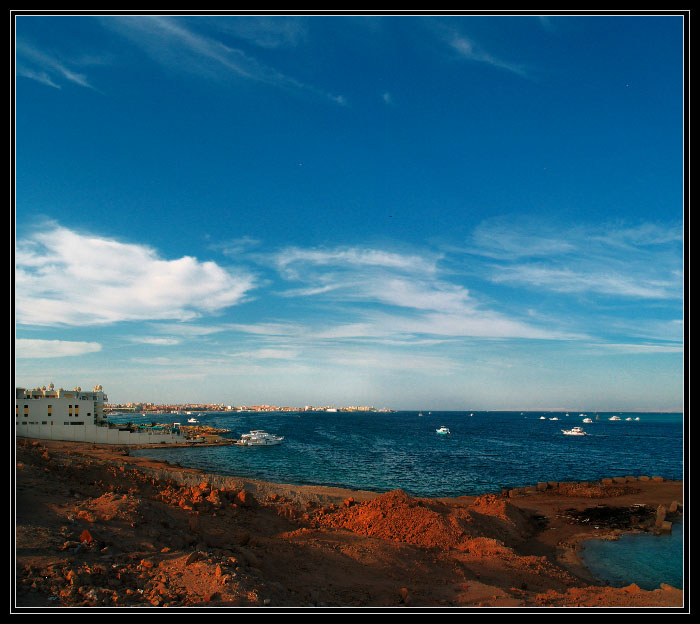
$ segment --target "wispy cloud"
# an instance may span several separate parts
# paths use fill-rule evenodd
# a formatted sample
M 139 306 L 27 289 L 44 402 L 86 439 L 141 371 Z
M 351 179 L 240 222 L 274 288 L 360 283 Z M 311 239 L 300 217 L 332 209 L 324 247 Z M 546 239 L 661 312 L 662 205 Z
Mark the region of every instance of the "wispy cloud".
M 212 314 L 241 302 L 255 285 L 255 279 L 246 272 L 228 270 L 212 262 L 200 262 L 195 258 L 186 256 L 172 260 L 163 259 L 153 250 L 146 246 L 87 235 L 57 226 L 32 233 L 30 237 L 18 241 L 16 259 L 16 306 L 18 323 L 32 325 L 75 325 L 106 324 L 132 320 L 191 319 L 204 314 Z
M 185 18 L 142 15 L 134 16 L 105 17 L 100 20 L 105 26 L 124 36 L 145 51 L 157 62 L 174 71 L 187 71 L 209 79 L 224 80 L 234 76 L 294 91 L 304 92 L 325 98 L 338 104 L 347 104 L 343 95 L 333 94 L 298 80 L 270 66 L 240 49 L 229 45 L 210 32 L 203 32 L 210 22 L 193 18 Z
M 456 336 L 543 338 L 563 337 L 563 333 L 549 328 L 537 328 L 532 322 L 511 318 L 490 309 L 472 295 L 464 285 L 449 281 L 439 268 L 441 254 L 401 253 L 379 249 L 345 247 L 320 249 L 287 249 L 273 256 L 273 263 L 285 280 L 299 282 L 302 286 L 281 292 L 284 296 L 309 297 L 319 305 L 334 306 L 337 310 L 335 316 L 340 322 L 316 331 L 315 338 L 339 339 L 404 340 L 408 335 L 422 338 Z M 341 322 L 343 317 L 351 318 L 350 322 Z M 343 306 L 351 306 L 351 313 Z
M 462 32 L 454 23 L 438 20 L 430 20 L 426 22 L 439 41 L 450 50 L 457 59 L 484 64 L 510 72 L 524 78 L 529 77 L 529 71 L 524 65 L 506 60 L 487 51 L 476 41 Z
M 491 260 L 486 269 L 486 278 L 494 282 L 564 293 L 587 293 L 626 298 L 651 299 L 679 299 L 682 295 L 682 227 L 677 224 L 658 224 L 646 223 L 631 225 L 617 223 L 593 226 L 577 225 L 561 225 L 535 220 L 499 218 L 485 221 L 475 229 L 467 252 Z
M 60 89 L 62 84 L 69 83 L 90 89 L 94 89 L 84 74 L 69 66 L 75 63 L 65 59 L 54 53 L 49 53 L 42 50 L 26 41 L 18 40 L 16 46 L 16 67 L 18 74 L 51 87 Z
M 270 49 L 294 47 L 306 40 L 308 32 L 308 21 L 302 16 L 218 16 L 211 19 L 204 18 L 208 24 L 220 32 L 243 39 L 262 48 Z
M 102 347 L 100 343 L 93 342 L 55 340 L 28 339 L 17 339 L 15 342 L 15 354 L 18 359 L 56 358 L 59 357 L 78 356 L 101 351 Z

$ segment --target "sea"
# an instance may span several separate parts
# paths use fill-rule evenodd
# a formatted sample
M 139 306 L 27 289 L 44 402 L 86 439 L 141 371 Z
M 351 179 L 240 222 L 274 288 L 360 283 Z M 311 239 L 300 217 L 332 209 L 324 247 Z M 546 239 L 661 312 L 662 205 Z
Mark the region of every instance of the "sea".
M 587 481 L 610 477 L 632 475 L 662 476 L 676 481 L 684 478 L 684 436 L 682 413 L 569 412 L 429 411 L 366 412 L 202 412 L 196 415 L 200 424 L 231 430 L 224 437 L 237 438 L 253 428 L 284 436 L 282 445 L 265 447 L 230 446 L 136 450 L 132 454 L 154 457 L 212 473 L 290 484 L 318 485 L 382 492 L 399 489 L 418 497 L 448 497 L 500 493 L 501 489 L 533 485 L 542 481 Z M 583 552 L 588 567 L 601 579 L 619 587 L 634 582 L 645 588 L 657 588 L 661 582 L 678 587 L 679 573 L 682 578 L 682 530 L 675 527 L 669 539 L 648 535 L 630 536 L 615 542 L 588 541 Z M 111 422 L 140 424 L 179 422 L 186 426 L 188 415 L 152 414 L 111 416 Z M 581 425 L 588 435 L 567 436 L 561 430 Z M 450 429 L 450 435 L 441 435 L 435 432 L 442 425 Z M 639 569 L 650 568 L 647 576 L 640 582 Z M 584 416 L 592 419 L 593 423 L 582 423 Z

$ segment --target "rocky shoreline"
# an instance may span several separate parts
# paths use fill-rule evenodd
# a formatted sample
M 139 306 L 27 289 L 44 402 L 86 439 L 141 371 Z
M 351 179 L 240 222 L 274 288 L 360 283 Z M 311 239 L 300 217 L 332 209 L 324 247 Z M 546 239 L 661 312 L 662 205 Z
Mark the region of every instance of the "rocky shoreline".
M 683 590 L 664 585 L 650 592 L 635 586 L 611 589 L 596 581 L 582 564 L 577 551 L 582 540 L 593 538 L 614 539 L 623 532 L 668 530 L 673 516 L 683 512 L 683 483 L 656 478 L 623 477 L 586 484 L 544 484 L 482 496 L 445 499 L 414 498 L 399 490 L 382 494 L 312 486 L 296 486 L 214 475 L 147 458 L 130 456 L 125 449 L 103 445 L 18 439 L 15 448 L 15 580 L 12 605 L 16 611 L 61 608 L 268 608 L 274 610 L 380 608 L 410 609 L 583 607 L 612 608 L 684 608 Z

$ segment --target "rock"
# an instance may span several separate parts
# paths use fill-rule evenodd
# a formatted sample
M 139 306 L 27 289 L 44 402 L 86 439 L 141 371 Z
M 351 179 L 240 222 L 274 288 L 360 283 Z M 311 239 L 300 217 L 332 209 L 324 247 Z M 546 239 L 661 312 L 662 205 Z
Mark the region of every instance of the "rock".
M 410 606 L 412 602 L 411 596 L 407 588 L 403 587 L 399 590 L 400 601 L 405 605 Z
M 670 505 L 668 509 L 669 513 L 676 513 L 679 509 L 680 505 L 677 501 L 673 501 Z
M 672 531 L 672 523 L 669 521 L 664 521 L 660 524 L 659 528 L 661 532 L 668 533 L 670 534 Z
M 255 499 L 251 493 L 245 490 L 242 490 L 236 495 L 235 500 L 236 504 L 243 507 L 252 507 L 255 503 Z
M 664 522 L 666 517 L 667 511 L 666 507 L 660 504 L 656 512 L 655 527 L 661 527 L 662 523 Z

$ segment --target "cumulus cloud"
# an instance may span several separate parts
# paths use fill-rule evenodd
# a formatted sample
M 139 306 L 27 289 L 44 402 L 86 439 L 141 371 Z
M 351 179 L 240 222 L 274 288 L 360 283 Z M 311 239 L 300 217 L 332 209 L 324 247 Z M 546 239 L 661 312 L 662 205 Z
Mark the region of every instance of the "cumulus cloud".
M 87 235 L 58 226 L 45 228 L 18 242 L 16 257 L 16 311 L 18 323 L 30 325 L 98 325 L 137 320 L 186 320 L 213 313 L 241 302 L 255 285 L 254 277 L 242 271 L 234 272 L 211 262 L 203 262 L 188 256 L 170 260 L 161 258 L 154 250 L 146 246 Z
M 77 356 L 101 351 L 101 344 L 96 342 L 32 339 L 18 339 L 15 341 L 16 357 L 22 359 L 47 358 L 51 358 L 71 356 Z

